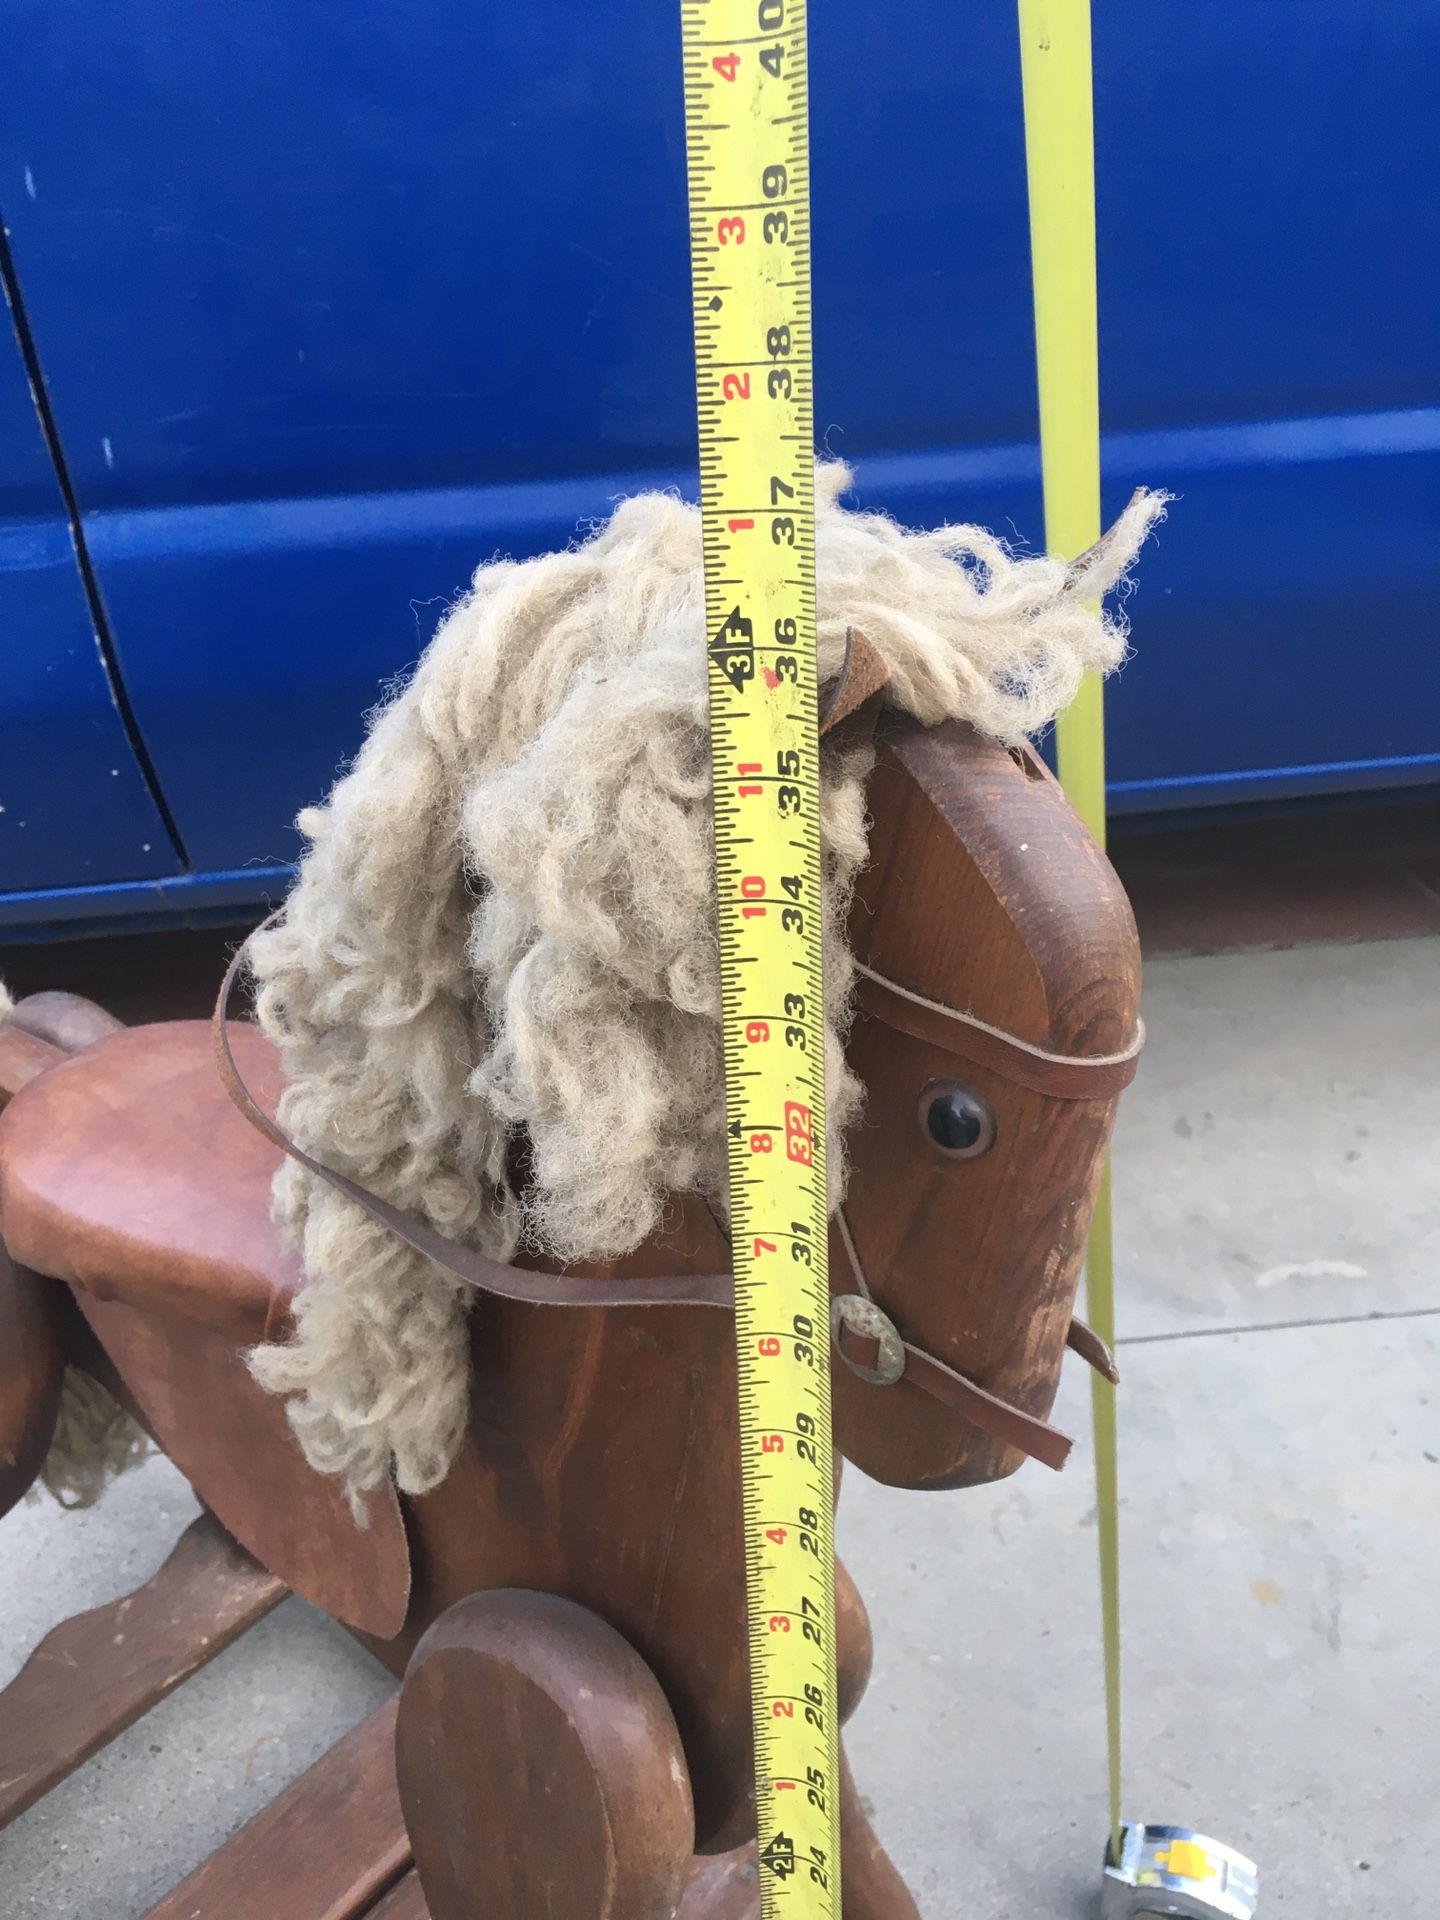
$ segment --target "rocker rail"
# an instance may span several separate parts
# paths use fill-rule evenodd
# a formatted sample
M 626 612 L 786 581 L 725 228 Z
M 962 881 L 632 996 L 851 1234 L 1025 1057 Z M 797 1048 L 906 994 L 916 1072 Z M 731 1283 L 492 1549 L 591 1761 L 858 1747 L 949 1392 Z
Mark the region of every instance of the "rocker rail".
M 15 1679 L 0 1694 L 0 1828 L 4 1827 L 233 1642 L 286 1596 L 286 1585 L 255 1562 L 206 1513 L 190 1525 L 156 1574 L 132 1594 L 59 1623 L 36 1647 Z
M 63 1622 L 47 1634 L 0 1696 L 0 1829 L 7 1825 L 272 1610 L 290 1590 L 260 1566 L 206 1512 L 186 1529 L 159 1570 L 133 1593 Z M 400 1802 L 394 1749 L 398 1690 L 152 1908 L 144 1920 L 430 1920 Z M 675 1920 L 754 1920 L 759 1904 L 754 1842 L 724 1854 L 693 1859 Z M 455 1836 L 463 1854 L 467 1836 Z
M 417 1875 L 412 1869 L 369 1911 L 364 1920 L 431 1920 Z
M 0 1692 L 0 1829 L 9 1824 L 270 1612 L 290 1589 L 257 1563 L 206 1512 L 187 1527 L 158 1571 L 133 1593 L 60 1623 L 37 1645 L 14 1680 Z M 353 1920 L 429 1920 L 401 1814 L 395 1778 L 394 1729 L 398 1693 L 341 1741 L 152 1909 L 150 1920 Z
M 394 1746 L 397 1694 L 372 1713 L 152 1909 L 146 1920 L 354 1920 L 378 1910 L 390 1920 L 419 1920 L 425 1912 L 417 1881 L 411 1896 L 403 1892 L 412 1857 L 397 1791 Z
M 395 1757 L 396 1694 L 362 1722 L 147 1914 L 144 1920 L 431 1920 L 415 1867 L 398 1796 Z M 758 1920 L 758 1871 L 753 1842 L 726 1854 L 694 1859 L 675 1920 Z M 464 1853 L 464 1834 L 455 1843 Z

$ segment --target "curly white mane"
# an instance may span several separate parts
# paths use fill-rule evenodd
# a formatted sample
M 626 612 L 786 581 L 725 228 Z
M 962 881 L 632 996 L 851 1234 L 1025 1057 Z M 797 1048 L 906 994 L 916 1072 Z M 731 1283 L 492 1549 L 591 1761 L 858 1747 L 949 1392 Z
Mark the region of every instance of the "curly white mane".
M 282 923 L 252 941 L 259 1021 L 282 1049 L 288 1082 L 279 1117 L 303 1148 L 387 1198 L 502 1259 L 523 1248 L 564 1260 L 625 1255 L 659 1227 L 667 1193 L 698 1190 L 723 1212 L 726 1176 L 699 514 L 671 495 L 631 498 L 573 551 L 483 566 L 442 624 L 407 686 L 378 711 L 351 771 L 297 823 L 310 844 Z M 1050 722 L 1090 668 L 1109 672 L 1124 656 L 1124 626 L 1097 604 L 1124 576 L 1163 501 L 1141 494 L 1086 564 L 1017 555 L 974 526 L 915 533 L 838 505 L 848 473 L 834 464 L 817 470 L 819 663 L 822 686 L 839 675 L 849 626 L 861 629 L 889 667 L 888 701 L 928 723 L 955 716 L 1010 744 Z M 281 1395 L 308 1459 L 359 1495 L 393 1470 L 401 1488 L 420 1493 L 443 1478 L 463 1434 L 469 1389 L 465 1288 L 290 1161 L 276 1178 L 275 1216 L 307 1268 L 290 1343 L 256 1348 L 250 1362 L 261 1383 Z M 822 755 L 831 1199 L 844 1191 L 843 1133 L 862 1096 L 842 1054 L 851 966 L 844 938 L 844 905 L 866 855 L 865 750 L 827 745 Z M 519 1129 L 528 1137 L 529 1184 L 516 1192 L 507 1171 Z

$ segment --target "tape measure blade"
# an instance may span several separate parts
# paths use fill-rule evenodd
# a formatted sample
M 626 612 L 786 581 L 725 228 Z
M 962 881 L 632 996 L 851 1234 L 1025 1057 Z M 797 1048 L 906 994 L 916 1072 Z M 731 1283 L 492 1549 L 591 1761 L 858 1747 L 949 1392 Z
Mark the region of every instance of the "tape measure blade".
M 806 9 L 803 0 L 681 0 L 708 664 L 709 668 L 731 1216 L 737 1288 L 736 1329 L 762 1910 L 766 1920 L 835 1920 L 840 1911 L 832 1456 L 830 1422 L 817 691 Z

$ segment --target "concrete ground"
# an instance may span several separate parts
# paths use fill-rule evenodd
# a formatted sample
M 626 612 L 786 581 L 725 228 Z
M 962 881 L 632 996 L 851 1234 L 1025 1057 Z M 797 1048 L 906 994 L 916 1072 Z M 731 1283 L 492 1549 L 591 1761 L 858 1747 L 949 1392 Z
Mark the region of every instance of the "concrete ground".
M 1146 982 L 1150 1045 L 1117 1139 L 1128 1810 L 1142 1818 L 1191 1824 L 1249 1850 L 1262 1863 L 1263 1915 L 1432 1920 L 1440 1877 L 1440 1733 L 1433 1638 L 1440 1567 L 1439 1181 L 1440 939 L 1411 940 L 1152 961 Z M 1036 1467 L 978 1494 L 905 1495 L 848 1477 L 840 1545 L 871 1607 L 878 1646 L 874 1681 L 851 1731 L 856 1774 L 928 1920 L 1075 1920 L 1095 1913 L 1105 1821 L 1094 1512 L 1088 1443 L 1061 1478 Z M 376 1703 L 388 1684 L 365 1654 L 293 1599 L 0 1838 L 0 1914 L 7 1920 L 131 1920 Z M 175 1470 L 156 1460 L 82 1516 L 29 1505 L 0 1523 L 0 1682 L 55 1620 L 133 1587 L 157 1565 L 195 1506 Z M 1073 1367 L 1057 1417 L 1083 1433 L 1088 1395 Z

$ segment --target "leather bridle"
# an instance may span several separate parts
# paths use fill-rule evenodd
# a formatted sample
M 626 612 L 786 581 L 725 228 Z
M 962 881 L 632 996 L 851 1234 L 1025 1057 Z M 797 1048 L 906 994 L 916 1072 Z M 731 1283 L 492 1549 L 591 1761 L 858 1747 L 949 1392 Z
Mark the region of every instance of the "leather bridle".
M 226 1092 L 243 1117 L 270 1142 L 437 1266 L 481 1293 L 521 1303 L 545 1306 L 734 1308 L 733 1273 L 593 1277 L 571 1272 L 537 1272 L 508 1264 L 442 1234 L 418 1214 L 401 1209 L 303 1150 L 256 1101 L 239 1072 L 228 1036 L 228 1009 L 248 941 L 230 959 L 211 1023 L 217 1068 Z M 994 1438 L 1059 1469 L 1073 1444 L 1063 1432 L 1002 1399 L 908 1340 L 875 1302 L 843 1210 L 830 1223 L 831 1336 L 836 1352 L 858 1377 L 880 1387 L 905 1379 Z M 1050 1054 L 971 1015 L 920 996 L 862 965 L 856 996 L 861 1009 L 873 1018 L 1053 1098 L 1109 1100 L 1132 1078 L 1144 1036 L 1138 1022 L 1134 1041 L 1120 1053 L 1093 1057 Z M 1118 1378 L 1109 1349 L 1084 1323 L 1072 1319 L 1067 1344 L 1113 1382 Z
M 1119 1052 L 1096 1056 L 1058 1054 L 1039 1047 L 969 1014 L 936 1002 L 893 981 L 857 960 L 856 1004 L 861 1011 L 910 1037 L 950 1052 L 1009 1081 L 1050 1097 L 1074 1100 L 1108 1099 L 1116 1096 L 1134 1079 L 1145 1037 L 1143 1022 L 1137 1020 L 1132 1040 Z

